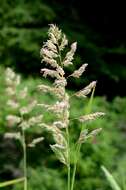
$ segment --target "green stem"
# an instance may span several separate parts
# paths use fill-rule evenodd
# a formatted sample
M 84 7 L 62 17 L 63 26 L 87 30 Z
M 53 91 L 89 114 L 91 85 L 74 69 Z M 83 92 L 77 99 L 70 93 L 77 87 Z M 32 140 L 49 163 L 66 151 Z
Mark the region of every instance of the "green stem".
M 27 190 L 27 159 L 26 148 L 25 135 L 24 129 L 22 129 L 22 139 L 23 143 L 22 141 L 23 145 L 23 163 L 24 175 L 25 179 L 24 180 L 24 190 Z
M 68 190 L 70 190 L 70 172 L 71 168 L 70 163 L 70 148 L 69 135 L 68 127 L 66 128 L 67 142 L 67 147 L 68 145 L 67 149 L 68 161 L 67 171 L 69 172 L 67 173 L 68 179 Z
M 78 159 L 79 153 L 80 155 L 81 144 L 79 143 L 78 142 L 77 147 L 75 153 L 75 157 L 73 170 L 72 179 L 71 186 L 71 190 L 75 189 L 74 188 L 74 186 L 75 180 L 76 170 Z M 90 113 L 91 112 L 91 108 L 93 100 L 95 89 L 96 88 L 93 88 L 91 96 L 86 110 L 86 114 Z M 81 130 L 80 134 L 84 128 L 84 127 L 82 124 Z
M 77 165 L 79 155 L 80 151 L 81 145 L 79 142 L 77 145 L 77 149 L 75 150 L 78 150 L 74 153 L 76 153 L 74 160 L 74 163 L 73 172 L 71 186 L 71 190 L 73 190 L 74 186 L 75 178 Z
M 70 180 L 70 176 L 71 178 L 70 173 L 71 169 L 70 162 L 70 145 L 69 132 L 68 127 L 66 127 L 66 131 L 67 145 L 67 154 L 68 158 L 67 173 L 67 189 L 70 190 L 71 181 Z M 59 65 L 63 68 L 62 58 L 61 55 L 61 51 L 59 49 L 59 44 L 58 46 L 58 50 L 57 48 L 59 55 Z

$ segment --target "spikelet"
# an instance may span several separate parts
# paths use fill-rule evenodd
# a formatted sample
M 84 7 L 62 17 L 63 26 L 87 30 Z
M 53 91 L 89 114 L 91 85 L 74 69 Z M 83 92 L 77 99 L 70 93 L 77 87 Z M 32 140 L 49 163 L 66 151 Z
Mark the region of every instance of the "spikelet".
M 40 55 L 42 58 L 42 62 L 46 62 L 48 64 L 52 67 L 54 68 L 58 68 L 59 66 L 57 62 L 56 57 L 57 59 L 59 55 L 58 54 L 60 50 L 61 52 L 68 43 L 68 41 L 65 35 L 66 34 L 63 34 L 61 30 L 59 30 L 57 26 L 52 24 L 50 24 L 49 33 L 48 31 L 49 40 L 47 40 L 47 43 L 46 41 L 40 51 Z
M 70 76 L 77 78 L 78 78 L 82 75 L 86 68 L 88 64 L 83 64 L 79 69 L 74 71 Z
M 14 83 L 16 75 L 14 71 L 10 68 L 8 67 L 5 72 L 5 81 L 7 86 L 11 88 L 14 86 Z
M 39 116 L 35 116 L 28 119 L 28 123 L 30 126 L 41 123 L 43 116 L 44 115 L 37 115 Z
M 56 121 L 52 124 L 58 128 L 63 129 L 61 128 L 66 128 L 66 126 L 64 122 L 60 121 Z
M 6 118 L 8 126 L 12 127 L 12 126 L 16 125 L 21 122 L 21 118 L 17 116 L 13 115 L 8 115 Z
M 16 75 L 14 83 L 15 83 L 15 86 L 18 86 L 20 84 L 21 80 L 21 79 L 20 75 Z
M 90 138 L 92 138 L 99 134 L 101 132 L 102 128 L 98 128 L 96 129 L 95 129 L 89 133 L 88 134 L 88 130 L 86 129 L 83 130 L 80 134 L 80 136 L 78 142 L 81 143 L 86 143 L 84 142 Z
M 60 130 L 56 130 L 53 132 L 53 136 L 55 143 L 56 141 L 56 144 L 63 146 L 64 146 L 64 149 L 67 145 L 67 144 L 66 140 L 63 135 L 63 134 Z
M 28 144 L 28 147 L 35 147 L 36 145 L 44 140 L 44 137 L 39 137 L 34 139 L 33 139 L 31 143 Z
M 57 62 L 55 59 L 44 56 L 41 62 L 43 63 L 44 62 L 50 65 L 54 68 L 58 67 Z M 42 54 L 42 53 L 41 52 L 41 54 Z
M 41 84 L 42 85 L 39 85 L 38 84 L 37 89 L 45 93 L 53 91 L 52 90 L 52 88 L 50 86 Z
M 58 45 L 58 41 L 62 38 L 62 31 L 60 30 L 59 29 L 56 25 L 52 24 L 50 24 L 50 28 L 49 29 L 48 34 L 51 40 L 52 40 L 54 44 Z
M 95 129 L 91 132 L 89 133 L 88 137 L 92 137 L 95 136 L 101 132 L 102 128 L 98 128 L 96 129 Z
M 95 113 L 89 114 L 82 116 L 79 117 L 79 121 L 81 122 L 85 122 L 97 119 L 98 118 L 105 115 L 105 113 L 101 112 L 97 112 Z
M 57 127 L 53 125 L 49 125 L 44 123 L 40 123 L 39 125 L 42 129 L 46 129 L 47 131 L 53 133 L 51 134 L 56 133 L 60 133 L 60 131 Z
M 68 165 L 68 160 L 66 152 L 64 151 L 64 147 L 60 146 L 56 144 L 52 145 L 50 145 L 50 146 L 52 150 L 55 154 L 58 160 L 62 163 L 66 165 Z
M 48 111 L 55 112 L 53 113 L 61 114 L 63 111 L 64 113 L 64 111 L 68 106 L 68 102 L 64 100 L 59 102 L 58 100 L 54 105 L 40 104 L 36 104 L 39 106 L 44 108 Z
M 74 64 L 72 63 L 73 57 L 74 56 L 77 46 L 77 42 L 74 42 L 73 44 L 72 42 L 71 49 L 66 55 L 64 59 L 63 64 L 64 66 L 68 66 Z
M 19 110 L 21 115 L 27 114 L 30 113 L 37 104 L 37 102 L 38 101 L 34 100 L 28 105 L 26 106 L 28 107 L 21 107 Z
M 6 90 L 7 95 L 8 95 L 12 96 L 16 93 L 14 88 L 12 87 L 7 87 Z
M 18 98 L 22 99 L 26 98 L 26 97 L 28 94 L 28 88 L 27 87 L 23 87 L 25 88 L 23 89 L 19 92 Z
M 51 93 L 58 97 L 59 98 L 63 98 L 64 94 L 64 88 L 62 87 L 56 88 L 58 87 L 51 87 L 47 85 L 38 85 L 38 87 L 37 87 L 39 91 L 41 91 L 45 93 Z
M 56 79 L 54 83 L 55 87 L 59 88 L 60 87 L 65 87 L 67 84 L 67 82 L 65 78 L 60 78 L 62 79 Z
M 58 57 L 57 56 L 57 54 L 53 52 L 54 51 L 47 49 L 49 48 L 42 48 L 40 54 L 42 54 L 42 55 L 51 59 Z
M 4 138 L 11 139 L 21 140 L 21 136 L 20 132 L 16 132 L 18 133 L 6 133 L 4 134 Z
M 84 143 L 86 141 L 88 133 L 88 129 L 85 129 L 81 131 L 80 136 L 78 142 L 80 143 Z
M 20 106 L 18 102 L 14 100 L 8 100 L 7 102 L 7 106 L 8 106 L 13 109 L 16 109 L 20 107 L 18 106 Z
M 50 40 L 46 40 L 48 41 L 44 43 L 43 47 L 45 47 L 54 52 L 54 53 L 58 53 L 56 45 Z
M 54 70 L 52 70 L 44 68 L 45 69 L 41 69 L 41 73 L 43 73 L 43 77 L 47 78 L 45 77 L 50 76 L 53 78 L 56 78 L 54 77 L 59 78 L 60 77 L 56 71 Z
M 30 128 L 30 126 L 28 122 L 24 120 L 24 121 L 21 122 L 20 125 L 17 126 L 20 128 L 22 128 L 22 130 L 26 130 Z
M 68 39 L 67 39 L 65 34 L 63 34 L 62 40 L 60 46 L 59 44 L 59 49 L 60 51 L 64 50 L 65 46 L 69 45 L 68 44 Z
M 92 89 L 96 87 L 96 81 L 91 82 L 88 86 L 87 86 L 83 89 L 79 91 L 76 93 L 74 94 L 78 97 L 85 97 L 90 93 Z

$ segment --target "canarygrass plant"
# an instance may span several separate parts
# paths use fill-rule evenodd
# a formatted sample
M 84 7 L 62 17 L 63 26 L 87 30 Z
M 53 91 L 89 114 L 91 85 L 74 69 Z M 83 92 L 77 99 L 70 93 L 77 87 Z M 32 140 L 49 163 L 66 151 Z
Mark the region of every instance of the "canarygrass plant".
M 50 112 L 54 115 L 54 121 L 51 123 L 41 123 L 40 126 L 45 129 L 51 133 L 54 139 L 54 144 L 51 144 L 50 147 L 55 154 L 59 161 L 63 163 L 67 168 L 67 190 L 73 190 L 75 182 L 76 168 L 81 148 L 81 145 L 85 143 L 89 139 L 97 135 L 101 130 L 101 128 L 95 129 L 91 131 L 87 129 L 87 123 L 96 119 L 104 115 L 104 113 L 102 112 L 91 113 L 91 108 L 95 89 L 96 85 L 96 81 L 93 81 L 88 85 L 79 91 L 70 96 L 67 92 L 66 89 L 67 84 L 71 77 L 75 78 L 79 78 L 85 71 L 87 66 L 87 62 L 68 76 L 65 72 L 65 67 L 71 66 L 72 68 L 74 56 L 77 48 L 77 42 L 72 43 L 68 52 L 66 52 L 66 48 L 68 45 L 68 40 L 65 34 L 55 25 L 51 24 L 49 29 L 48 34 L 49 39 L 44 43 L 41 49 L 40 54 L 42 58 L 42 63 L 46 64 L 46 67 L 41 69 L 41 72 L 44 77 L 50 77 L 54 79 L 52 86 L 44 85 L 42 84 L 38 86 L 39 90 L 44 93 L 49 93 L 53 94 L 56 98 L 56 102 L 50 105 L 45 103 L 38 103 L 38 106 L 42 107 L 43 111 Z M 86 98 L 90 94 L 91 94 L 89 102 L 86 108 L 86 114 L 80 116 L 76 118 L 70 118 L 70 101 L 73 96 L 80 98 Z M 71 120 L 77 120 L 81 125 L 80 133 L 74 144 L 71 145 L 71 141 L 70 124 Z M 71 166 L 71 147 L 74 146 L 75 151 L 74 158 L 74 167 Z
M 18 182 L 23 181 L 24 181 L 24 190 L 27 190 L 27 185 L 28 187 L 27 180 L 27 146 L 31 147 L 35 147 L 37 143 L 41 142 L 43 139 L 43 137 L 39 137 L 32 140 L 32 142 L 26 142 L 26 131 L 31 127 L 35 125 L 38 125 L 41 121 L 43 116 L 41 115 L 29 116 L 29 115 L 35 107 L 37 105 L 37 101 L 34 99 L 29 99 L 28 94 L 28 89 L 29 88 L 25 87 L 22 89 L 19 88 L 21 81 L 20 75 L 15 74 L 15 73 L 12 69 L 8 68 L 7 68 L 5 73 L 6 87 L 6 93 L 8 96 L 7 104 L 8 108 L 11 113 L 12 114 L 7 115 L 6 117 L 7 125 L 11 130 L 13 132 L 9 132 L 5 133 L 4 138 L 10 139 L 14 139 L 19 140 L 22 146 L 23 152 L 23 173 L 24 177 L 20 179 L 14 180 L 1 184 L 2 185 L 11 185 Z
M 69 50 L 67 52 L 68 46 L 68 40 L 65 34 L 55 25 L 51 24 L 49 29 L 48 34 L 49 39 L 44 43 L 41 49 L 40 54 L 42 58 L 42 64 L 46 66 L 41 69 L 41 74 L 45 77 L 53 78 L 53 82 L 52 86 L 47 85 L 43 84 L 38 85 L 38 90 L 42 93 L 48 93 L 53 94 L 54 98 L 56 101 L 52 104 L 48 104 L 45 102 L 38 102 L 35 98 L 29 99 L 28 94 L 28 87 L 20 88 L 21 79 L 19 75 L 15 74 L 13 70 L 7 67 L 6 74 L 6 93 L 9 98 L 7 102 L 8 109 L 10 110 L 11 114 L 7 115 L 6 119 L 8 127 L 13 131 L 5 134 L 3 138 L 7 138 L 19 140 L 22 146 L 23 152 L 23 168 L 24 178 L 19 179 L 11 182 L 4 183 L 3 185 L 10 185 L 14 183 L 19 182 L 23 180 L 24 184 L 24 190 L 28 190 L 27 169 L 27 146 L 31 147 L 35 147 L 37 143 L 43 141 L 44 137 L 39 137 L 32 140 L 32 142 L 27 142 L 26 137 L 28 129 L 34 125 L 37 125 L 51 133 L 55 143 L 50 144 L 50 147 L 55 154 L 57 158 L 67 169 L 67 190 L 74 190 L 76 173 L 77 163 L 79 162 L 79 158 L 81 147 L 85 142 L 94 137 L 101 132 L 101 128 L 96 128 L 93 130 L 88 129 L 87 124 L 105 115 L 103 112 L 96 112 L 92 113 L 92 106 L 95 89 L 96 85 L 96 81 L 92 81 L 92 82 L 82 89 L 76 92 L 71 95 L 68 94 L 66 89 L 70 78 L 79 78 L 85 71 L 88 65 L 87 63 L 82 64 L 82 66 L 69 75 L 65 72 L 65 67 L 72 66 L 74 57 L 77 47 L 77 42 L 72 43 Z M 88 95 L 90 95 L 89 101 L 87 105 L 86 104 L 85 114 L 80 115 L 79 117 L 71 118 L 70 113 L 71 104 L 71 100 L 73 97 L 80 98 L 87 98 Z M 73 142 L 71 135 L 71 125 L 70 125 L 73 120 L 77 121 L 80 128 L 79 134 L 77 139 Z M 44 117 L 44 112 L 50 112 L 53 116 L 52 122 L 45 122 Z M 31 112 L 39 107 L 42 109 L 42 114 L 38 115 L 31 116 Z M 72 150 L 74 146 L 74 155 Z

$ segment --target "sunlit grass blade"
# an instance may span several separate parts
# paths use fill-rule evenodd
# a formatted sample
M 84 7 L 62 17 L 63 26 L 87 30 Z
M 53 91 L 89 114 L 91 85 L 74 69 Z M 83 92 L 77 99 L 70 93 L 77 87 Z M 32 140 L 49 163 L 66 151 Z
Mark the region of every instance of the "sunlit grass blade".
M 3 187 L 10 186 L 8 185 L 13 185 L 20 182 L 23 182 L 25 178 L 23 177 L 21 178 L 20 178 L 8 181 L 2 182 L 0 184 L 0 188 Z
M 111 173 L 103 166 L 101 166 L 101 168 L 103 171 L 109 183 L 113 190 L 121 190 L 121 189 L 112 175 L 113 174 L 109 174 Z

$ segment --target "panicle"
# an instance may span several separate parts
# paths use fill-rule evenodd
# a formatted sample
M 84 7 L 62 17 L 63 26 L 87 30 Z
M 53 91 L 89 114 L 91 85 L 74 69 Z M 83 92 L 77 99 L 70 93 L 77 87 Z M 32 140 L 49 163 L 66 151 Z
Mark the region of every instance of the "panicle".
M 59 98 L 57 102 L 56 103 L 52 105 L 42 104 L 37 104 L 40 106 L 44 108 L 46 109 L 44 110 L 50 111 L 54 113 L 56 117 L 56 120 L 51 124 L 40 123 L 39 126 L 46 129 L 47 130 L 52 133 L 53 138 L 55 142 L 55 144 L 51 145 L 50 146 L 53 151 L 56 155 L 57 157 L 60 161 L 68 166 L 70 164 L 69 161 L 69 144 L 67 138 L 67 132 L 61 131 L 68 127 L 70 122 L 69 115 L 69 110 L 70 106 L 69 101 L 69 96 L 66 92 L 65 88 L 67 84 L 67 80 L 66 79 L 71 76 L 77 78 L 78 78 L 82 75 L 86 68 L 88 64 L 87 63 L 83 64 L 80 68 L 74 71 L 71 75 L 66 78 L 65 77 L 64 67 L 67 66 L 74 64 L 72 63 L 77 47 L 77 42 L 72 43 L 71 46 L 70 50 L 64 56 L 63 52 L 64 48 L 68 45 L 68 41 L 65 34 L 64 35 L 60 29 L 55 25 L 51 24 L 50 27 L 48 34 L 49 38 L 44 44 L 40 52 L 41 58 L 42 56 L 42 62 L 44 62 L 48 64 L 51 69 L 45 68 L 41 69 L 41 73 L 42 72 L 44 77 L 50 76 L 54 78 L 54 82 L 52 87 L 51 87 L 44 85 L 40 85 L 39 84 L 38 89 L 46 93 L 51 93 Z M 75 94 L 76 96 L 81 97 L 85 97 L 94 89 L 96 85 L 96 81 L 93 81 L 87 86 Z M 88 130 L 82 130 L 80 134 L 80 136 L 78 142 L 81 143 L 85 142 L 86 139 L 97 134 L 100 130 L 101 129 L 96 129 L 90 133 L 88 133 Z M 95 113 L 89 114 L 87 115 L 81 116 L 77 119 L 81 122 L 84 122 L 96 119 L 97 118 L 104 115 L 104 113 L 102 112 L 97 112 Z M 36 119 L 35 118 L 31 118 L 31 123 L 35 123 Z

